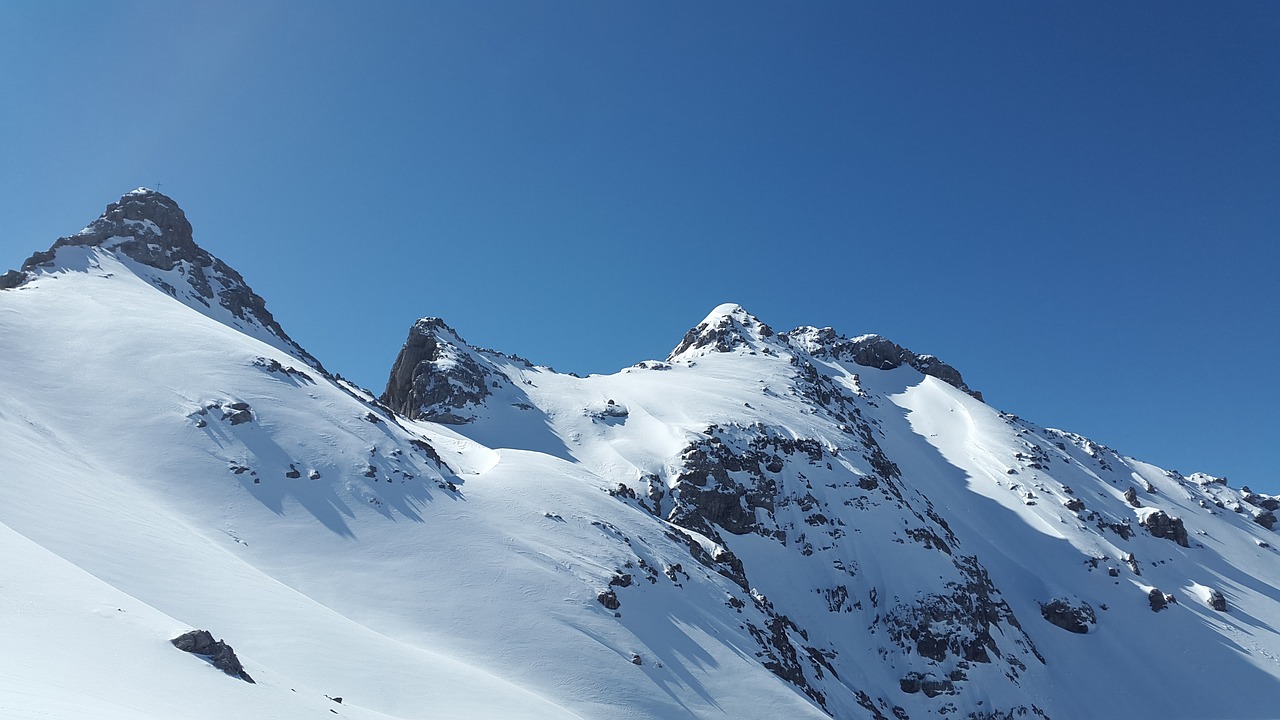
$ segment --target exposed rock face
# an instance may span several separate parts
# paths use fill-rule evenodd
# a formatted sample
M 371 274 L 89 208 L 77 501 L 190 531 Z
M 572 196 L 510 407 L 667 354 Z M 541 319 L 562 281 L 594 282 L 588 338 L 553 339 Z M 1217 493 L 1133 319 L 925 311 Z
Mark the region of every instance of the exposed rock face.
M 1128 504 L 1136 508 L 1142 508 L 1142 503 L 1138 500 L 1136 488 L 1131 486 L 1125 492 L 1123 497 Z
M 995 628 L 999 636 L 1044 661 L 976 557 L 956 557 L 955 566 L 963 575 L 965 582 L 948 582 L 949 594 L 920 594 L 915 601 L 891 608 L 884 619 L 891 638 L 904 647 L 912 647 L 921 656 L 939 662 L 951 656 L 972 662 L 989 663 L 995 658 L 1002 658 L 1011 664 L 1010 671 L 1015 672 L 1020 663 L 1013 652 L 1002 652 L 991 630 Z
M 206 630 L 192 630 L 171 640 L 172 644 L 182 651 L 203 656 L 210 661 L 213 666 L 232 676 L 237 677 L 251 684 L 256 683 L 244 669 L 231 647 L 221 640 L 215 640 L 210 632 Z
M 238 272 L 197 245 L 193 239 L 192 228 L 181 208 L 171 198 L 156 191 L 140 188 L 125 195 L 118 201 L 109 205 L 100 217 L 79 233 L 58 239 L 48 251 L 37 252 L 24 262 L 20 272 L 10 271 L 0 278 L 0 289 L 15 287 L 25 282 L 39 269 L 55 261 L 59 248 L 80 246 L 99 247 L 117 252 L 138 263 L 162 271 L 177 271 L 190 287 L 189 297 L 207 307 L 218 304 L 237 319 L 261 327 L 284 343 L 288 350 L 318 370 L 324 371 L 319 362 L 291 339 L 266 308 L 264 300 L 249 287 Z M 172 295 L 177 295 L 177 288 L 160 278 L 150 278 L 151 282 Z
M 1220 612 L 1228 612 L 1228 605 L 1225 597 L 1220 591 L 1214 590 L 1210 592 L 1207 604 L 1214 610 Z
M 1083 601 L 1076 605 L 1065 599 L 1060 598 L 1041 604 L 1041 614 L 1049 622 L 1069 632 L 1080 634 L 1086 634 L 1092 625 L 1096 624 L 1096 615 L 1091 605 Z
M 451 424 L 463 424 L 474 418 L 473 412 L 489 397 L 491 383 L 499 381 L 506 382 L 506 377 L 483 366 L 463 340 L 439 318 L 427 317 L 415 323 L 393 366 L 386 389 L 380 400 L 395 412 L 407 417 Z
M 873 334 L 852 338 L 846 338 L 837 334 L 832 328 L 801 327 L 784 334 L 785 339 L 815 356 L 848 361 L 864 366 L 883 370 L 894 369 L 905 364 L 926 375 L 934 377 L 981 400 L 982 394 L 968 387 L 958 370 L 932 355 L 919 355 L 881 336 Z
M 1183 547 L 1189 547 L 1188 535 L 1182 520 L 1176 517 L 1171 517 L 1163 511 L 1157 511 L 1147 515 L 1141 522 L 1152 536 L 1171 540 Z
M 1259 525 L 1269 530 L 1272 530 L 1277 521 L 1276 515 L 1272 512 L 1268 510 L 1265 510 L 1254 516 L 1254 521 Z

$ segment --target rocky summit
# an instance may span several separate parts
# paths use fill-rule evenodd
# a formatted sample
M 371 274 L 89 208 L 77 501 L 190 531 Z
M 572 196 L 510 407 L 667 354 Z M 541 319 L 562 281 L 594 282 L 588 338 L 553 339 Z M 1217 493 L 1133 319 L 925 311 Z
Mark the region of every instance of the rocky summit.
M 196 244 L 182 209 L 162 194 L 139 189 L 110 206 L 100 219 L 5 275 L 0 292 L 0 334 L 7 342 L 0 380 L 0 577 L 11 578 L 1 596 L 0 713 L 6 717 L 539 718 L 1135 718 L 1275 718 L 1280 690 L 1280 563 L 1273 529 L 1280 500 L 1208 474 L 1163 469 L 1081 436 L 1000 412 L 947 363 L 881 337 L 806 326 L 780 332 L 734 303 L 717 306 L 670 351 L 610 374 L 579 377 L 468 343 L 439 317 L 414 323 L 379 395 L 329 374 L 282 330 L 240 275 Z

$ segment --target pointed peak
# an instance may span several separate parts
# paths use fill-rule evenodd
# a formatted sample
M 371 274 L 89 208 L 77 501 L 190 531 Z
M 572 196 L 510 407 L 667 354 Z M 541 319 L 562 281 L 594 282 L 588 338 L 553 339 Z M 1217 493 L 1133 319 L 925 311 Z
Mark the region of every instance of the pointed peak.
M 140 187 L 125 194 L 119 200 L 108 205 L 100 216 L 78 233 L 58 239 L 48 251 L 34 253 L 22 266 L 23 271 L 32 271 L 55 262 L 58 250 L 64 247 L 101 247 L 108 250 L 116 250 L 140 263 L 168 271 L 182 260 L 194 261 L 199 265 L 209 265 L 213 258 L 194 243 L 191 225 L 179 205 L 171 198 L 157 191 Z
M 737 348 L 757 350 L 765 345 L 774 344 L 768 340 L 776 336 L 771 327 L 764 323 L 737 304 L 725 303 L 716 307 L 696 326 L 687 332 L 682 341 L 671 353 L 667 360 L 700 356 L 713 352 L 729 352 Z
M 395 412 L 406 417 L 453 424 L 463 424 L 471 421 L 492 392 L 491 387 L 502 384 L 506 379 L 490 367 L 477 350 L 469 345 L 439 317 L 424 317 L 415 322 L 393 365 L 386 388 L 379 399 Z
M 417 320 L 412 327 L 411 332 L 415 332 L 421 334 L 431 334 L 435 335 L 446 333 L 465 344 L 455 330 L 451 327 L 441 318 L 433 316 L 426 316 Z
M 140 187 L 125 194 L 117 201 L 109 205 L 100 217 L 75 236 L 106 237 L 133 237 L 146 236 L 152 241 L 159 238 L 174 246 L 192 244 L 191 226 L 180 206 L 171 198 L 158 191 Z
M 21 271 L 0 274 L 0 290 L 14 288 L 45 273 L 58 272 L 73 268 L 84 269 L 83 257 L 97 253 L 114 255 L 138 277 L 192 308 L 292 354 L 325 373 L 321 364 L 288 336 L 265 307 L 265 301 L 248 286 L 238 272 L 193 242 L 192 228 L 183 211 L 173 199 L 155 190 L 139 186 L 108 206 L 99 217 L 78 233 L 58 239 L 49 250 L 34 253 L 22 266 Z

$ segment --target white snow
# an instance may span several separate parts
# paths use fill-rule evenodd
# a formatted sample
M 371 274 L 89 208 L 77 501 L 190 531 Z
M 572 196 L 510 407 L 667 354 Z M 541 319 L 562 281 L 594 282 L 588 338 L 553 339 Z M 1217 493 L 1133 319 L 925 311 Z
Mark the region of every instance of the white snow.
M 63 248 L 57 268 L 0 297 L 0 492 L 0 717 L 509 718 L 827 717 L 816 702 L 767 669 L 758 633 L 781 615 L 805 631 L 786 631 L 805 674 L 837 717 L 866 717 L 853 691 L 865 691 L 886 715 L 895 704 L 914 717 L 1006 709 L 1034 703 L 1051 717 L 1270 718 L 1280 689 L 1280 560 L 1251 513 L 1214 512 L 1214 502 L 1243 503 L 1241 492 L 1196 476 L 1178 477 L 1073 435 L 1010 418 L 951 386 L 906 367 L 888 371 L 800 357 L 848 397 L 844 419 L 806 399 L 792 358 L 803 352 L 757 334 L 740 350 L 581 378 L 459 347 L 507 379 L 465 425 L 449 426 L 391 418 L 361 392 L 323 376 L 258 329 L 236 330 L 230 318 L 156 289 L 153 273 L 105 249 Z M 689 445 L 714 439 L 728 448 L 761 447 L 778 458 L 776 505 L 751 509 L 756 520 L 787 539 L 720 530 L 721 541 L 671 525 L 666 519 Z M 1001 656 L 988 662 L 925 658 L 890 639 L 882 620 L 965 582 L 956 558 L 975 555 L 1020 625 L 992 624 Z M 173 648 L 167 640 L 197 626 L 232 644 L 257 684 L 242 683 Z M 1087 635 L 1071 634 L 1043 620 L 1039 605 L 1057 597 L 1090 603 L 1098 619 Z M 1159 509 L 1186 522 L 1191 548 L 1150 536 L 1138 522 Z M 718 559 L 730 551 L 744 566 L 750 589 L 694 559 L 689 546 Z M 857 422 L 899 471 L 900 498 L 886 491 Z M 910 673 L 940 681 L 956 672 L 955 694 L 904 693 L 899 682 Z M 725 304 L 703 322 L 759 323 L 738 305 Z M 1151 612 L 1145 594 L 1152 586 L 1179 599 L 1162 613 Z M 232 403 L 247 403 L 252 420 L 231 424 Z M 617 616 L 596 598 L 612 588 L 621 602 Z M 1225 614 L 1206 605 L 1213 590 L 1228 598 Z M 1122 497 L 1134 484 L 1144 507 L 1132 509 Z M 663 493 L 661 518 L 649 512 L 652 491 Z M 417 443 L 426 441 L 444 462 L 440 468 Z M 748 471 L 733 470 L 733 482 L 754 483 Z

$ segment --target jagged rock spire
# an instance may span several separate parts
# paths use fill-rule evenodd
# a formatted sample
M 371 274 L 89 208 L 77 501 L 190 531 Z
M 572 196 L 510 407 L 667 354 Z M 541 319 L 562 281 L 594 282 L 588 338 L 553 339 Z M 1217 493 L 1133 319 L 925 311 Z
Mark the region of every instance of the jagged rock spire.
M 479 362 L 474 352 L 461 337 L 440 318 L 426 316 L 415 323 L 391 370 L 386 389 L 380 399 L 395 412 L 406 417 L 455 424 L 467 423 L 472 419 L 471 411 L 481 406 L 490 393 L 490 388 L 496 373 Z

